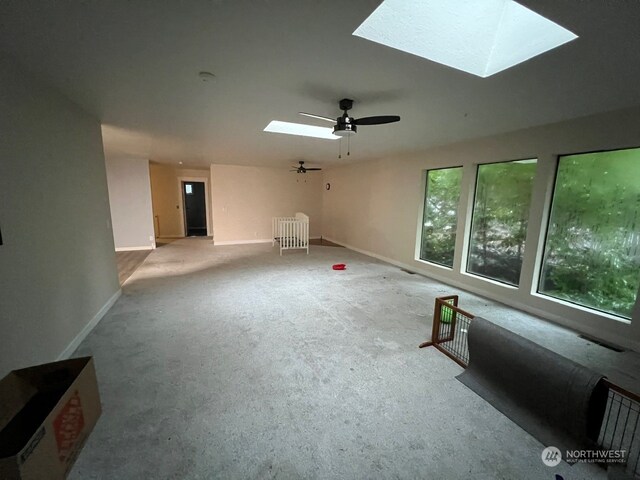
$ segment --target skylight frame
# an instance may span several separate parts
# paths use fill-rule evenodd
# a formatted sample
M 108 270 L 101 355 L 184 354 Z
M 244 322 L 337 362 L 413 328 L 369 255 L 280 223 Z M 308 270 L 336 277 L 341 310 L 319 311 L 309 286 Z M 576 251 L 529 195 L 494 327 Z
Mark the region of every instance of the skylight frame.
M 276 120 L 272 120 L 264 129 L 265 132 L 286 134 L 300 136 L 332 140 L 336 140 L 342 138 L 333 134 L 333 129 L 329 127 L 324 127 Z
M 556 48 L 577 38 L 577 35 L 547 18 L 512 0 L 384 0 L 372 14 L 354 31 L 353 35 L 439 63 L 484 78 L 491 76 Z

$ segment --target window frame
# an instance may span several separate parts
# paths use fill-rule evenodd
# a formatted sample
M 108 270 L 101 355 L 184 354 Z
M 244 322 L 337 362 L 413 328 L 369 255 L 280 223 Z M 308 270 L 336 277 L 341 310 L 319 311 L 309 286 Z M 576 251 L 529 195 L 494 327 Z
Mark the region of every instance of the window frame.
M 550 226 L 555 200 L 556 189 L 561 159 L 565 157 L 594 154 L 614 152 L 629 150 L 636 150 L 640 149 L 640 145 L 633 146 L 582 151 L 567 153 L 559 153 L 555 155 L 555 162 L 553 176 L 549 185 L 549 201 L 545 208 L 543 223 L 540 227 L 540 234 L 541 238 L 540 247 L 536 255 L 536 265 L 533 274 L 533 278 L 531 295 L 537 297 L 583 311 L 588 312 L 623 323 L 631 324 L 634 311 L 639 308 L 640 298 L 640 285 L 636 296 L 635 303 L 631 310 L 631 318 L 583 304 L 564 298 L 555 297 L 541 291 L 540 285 L 543 280 L 543 271 L 545 264 L 545 258 L 550 230 Z
M 525 233 L 525 247 L 523 251 L 523 263 L 521 266 L 518 284 L 515 285 L 508 282 L 477 273 L 469 270 L 469 262 L 472 243 L 473 225 L 476 201 L 478 193 L 478 180 L 481 166 L 521 162 L 530 160 L 534 160 L 536 164 L 536 171 L 533 180 L 530 195 L 531 195 L 527 222 L 527 234 L 529 230 L 531 217 L 531 206 L 536 182 L 536 178 L 539 174 L 538 168 L 540 159 L 538 155 L 531 157 L 526 157 L 509 160 L 503 160 L 478 163 L 474 165 L 474 180 L 471 186 L 472 190 L 471 201 L 467 215 L 469 219 L 465 234 L 465 247 L 463 261 L 461 265 L 461 274 L 466 275 L 499 285 L 507 288 L 517 290 L 521 289 L 523 285 L 522 278 L 526 247 L 526 239 L 527 235 Z
M 453 270 L 455 266 L 455 259 L 457 252 L 456 245 L 458 238 L 458 228 L 459 230 L 461 212 L 460 212 L 463 187 L 463 181 L 465 170 L 464 165 L 456 165 L 425 169 L 423 175 L 423 180 L 424 184 L 422 190 L 421 210 L 419 212 L 418 239 L 416 251 L 416 260 L 445 269 L 449 271 Z M 435 261 L 422 258 L 422 246 L 424 235 L 424 226 L 425 220 L 428 189 L 429 172 L 444 170 L 451 170 L 453 169 L 460 169 L 460 174 L 459 191 L 457 204 L 456 225 L 453 257 L 451 266 Z

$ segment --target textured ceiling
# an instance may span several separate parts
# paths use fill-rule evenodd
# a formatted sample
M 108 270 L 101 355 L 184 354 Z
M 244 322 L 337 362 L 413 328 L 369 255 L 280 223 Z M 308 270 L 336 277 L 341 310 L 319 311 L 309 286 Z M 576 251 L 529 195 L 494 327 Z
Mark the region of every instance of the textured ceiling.
M 352 116 L 398 114 L 403 121 L 391 125 L 362 127 L 351 142 L 351 162 L 424 149 L 433 146 L 640 104 L 640 60 L 640 1 L 529 0 L 520 3 L 578 34 L 577 40 L 488 78 L 481 78 L 353 36 L 352 33 L 380 2 L 375 0 L 200 0 L 171 1 L 89 0 L 46 2 L 39 0 L 5 0 L 0 3 L 0 49 L 55 86 L 102 121 L 106 152 L 147 157 L 158 162 L 205 166 L 211 163 L 284 166 L 301 159 L 311 164 L 326 165 L 347 161 L 337 159 L 338 142 L 262 132 L 271 119 L 328 126 L 325 122 L 298 116 L 298 110 L 333 117 L 340 113 L 336 102 L 345 96 L 355 99 Z M 201 82 L 197 73 L 204 70 L 216 74 L 216 82 Z

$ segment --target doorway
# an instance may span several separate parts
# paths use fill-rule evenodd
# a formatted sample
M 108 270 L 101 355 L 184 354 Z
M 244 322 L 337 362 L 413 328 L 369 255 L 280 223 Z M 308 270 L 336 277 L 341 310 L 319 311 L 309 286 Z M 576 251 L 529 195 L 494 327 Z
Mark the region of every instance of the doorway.
M 205 183 L 194 181 L 181 181 L 184 210 L 185 237 L 198 236 L 207 236 L 206 208 L 205 191 Z

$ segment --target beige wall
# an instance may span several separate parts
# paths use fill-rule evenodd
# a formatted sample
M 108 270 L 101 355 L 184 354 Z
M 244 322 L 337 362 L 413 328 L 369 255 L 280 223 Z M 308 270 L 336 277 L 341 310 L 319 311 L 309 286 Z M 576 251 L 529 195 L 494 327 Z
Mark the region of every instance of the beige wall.
M 310 216 L 310 237 L 320 236 L 322 229 L 322 196 L 323 182 L 321 173 L 296 174 L 281 168 L 255 167 L 223 165 L 211 165 L 214 240 L 215 244 L 260 241 L 271 241 L 271 219 L 275 216 L 290 216 L 299 211 Z
M 180 178 L 194 179 L 198 181 L 205 181 L 207 185 L 207 196 L 205 200 L 209 211 L 207 222 L 209 233 L 211 236 L 211 195 L 209 182 L 210 174 L 208 169 L 197 169 L 175 168 L 170 166 L 150 163 L 150 175 L 153 210 L 157 237 L 184 237 L 184 217 L 181 192 Z
M 413 239 L 416 223 L 414 212 L 417 207 L 415 200 L 415 192 L 420 189 L 421 178 L 402 160 L 397 159 L 392 161 L 377 161 L 364 164 L 353 164 L 347 167 L 328 169 L 325 173 L 325 182 L 331 183 L 331 189 L 323 193 L 323 235 L 370 252 L 375 252 L 390 258 L 408 259 L 413 251 Z
M 118 158 L 106 157 L 106 168 L 109 197 L 114 240 L 116 250 L 141 249 L 150 249 L 155 247 L 149 168 L 149 163 L 147 159 L 126 158 Z
M 532 281 L 543 242 L 547 208 L 553 183 L 557 154 L 639 146 L 640 109 L 630 109 L 448 146 L 398 158 L 388 158 L 360 165 L 354 164 L 324 171 L 324 182 L 331 182 L 331 190 L 323 192 L 323 235 L 330 239 L 448 283 L 531 312 L 604 339 L 640 350 L 640 309 L 637 304 L 631 325 L 590 310 L 556 302 L 532 293 L 536 289 Z M 465 228 L 470 223 L 467 206 L 471 206 L 476 164 L 481 163 L 538 157 L 538 165 L 523 267 L 523 284 L 517 289 L 463 273 L 464 254 L 467 234 Z M 416 249 L 424 190 L 424 170 L 432 168 L 464 165 L 463 188 L 459 220 L 455 261 L 453 270 L 416 260 Z
M 56 91 L 42 84 L 8 58 L 0 55 L 0 223 L 4 245 L 0 246 L 0 378 L 10 370 L 67 356 L 116 299 L 120 291 L 116 269 L 100 123 Z

